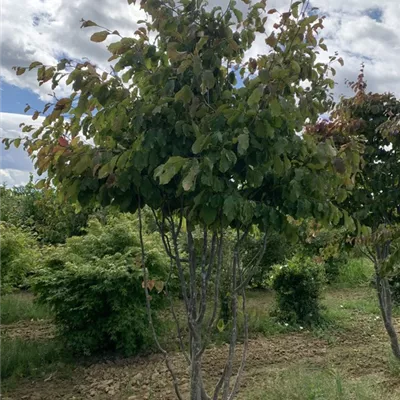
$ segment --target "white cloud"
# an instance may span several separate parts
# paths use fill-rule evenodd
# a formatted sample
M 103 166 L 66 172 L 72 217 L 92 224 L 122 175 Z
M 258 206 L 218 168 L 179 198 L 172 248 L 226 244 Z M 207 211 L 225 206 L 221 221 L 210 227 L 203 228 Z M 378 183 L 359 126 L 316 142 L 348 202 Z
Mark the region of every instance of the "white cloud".
M 104 43 L 98 44 L 90 42 L 89 37 L 96 28 L 79 29 L 81 18 L 90 19 L 112 29 L 117 29 L 123 34 L 132 34 L 137 27 L 136 21 L 144 18 L 144 13 L 136 6 L 128 5 L 126 0 L 55 0 L 3 0 L 1 76 L 9 83 L 37 91 L 43 100 L 51 90 L 47 84 L 38 89 L 34 73 L 17 77 L 11 69 L 12 65 L 27 65 L 34 60 L 40 60 L 53 65 L 57 58 L 64 56 L 79 59 L 85 57 L 106 68 L 108 54 Z M 337 94 L 346 91 L 344 83 L 345 78 L 352 79 L 356 78 L 361 62 L 366 63 L 366 76 L 371 91 L 391 91 L 400 96 L 400 36 L 398 30 L 398 22 L 400 18 L 400 8 L 398 0 L 311 0 L 311 5 L 320 8 L 320 12 L 327 15 L 324 33 L 331 54 L 336 50 L 345 59 L 345 68 L 338 68 L 337 84 Z M 287 8 L 290 2 L 274 0 L 268 2 L 268 8 L 276 7 L 282 10 Z M 254 54 L 268 50 L 262 40 L 255 43 Z M 228 0 L 214 0 L 210 2 L 225 8 Z M 238 2 L 238 7 L 245 11 L 246 7 L 243 2 Z
M 0 184 L 6 184 L 8 188 L 9 187 L 25 185 L 25 184 L 29 183 L 31 171 L 24 171 L 16 169 L 4 169 L 0 168 Z
M 131 35 L 137 28 L 136 21 L 145 17 L 144 13 L 136 6 L 129 6 L 126 1 L 102 0 L 40 0 L 2 0 L 2 40 L 1 75 L 5 81 L 11 84 L 37 92 L 43 100 L 49 100 L 48 93 L 52 92 L 50 84 L 46 84 L 38 88 L 35 71 L 17 77 L 11 67 L 16 66 L 27 66 L 33 61 L 40 61 L 46 64 L 53 65 L 62 57 L 69 57 L 75 59 L 86 57 L 93 62 L 106 66 L 109 55 L 104 43 L 97 44 L 90 42 L 89 37 L 97 28 L 80 29 L 80 19 L 90 19 L 107 28 L 119 30 L 121 34 Z
M 22 185 L 28 182 L 30 173 L 33 173 L 36 178 L 37 176 L 34 172 L 33 165 L 28 155 L 21 147 L 17 148 L 12 146 L 7 151 L 2 143 L 0 147 L 1 152 L 0 157 L 0 183 L 5 183 L 9 186 L 18 185 Z M 44 117 L 39 117 L 36 121 L 32 121 L 30 116 L 22 114 L 4 113 L 0 113 L 0 138 L 14 138 L 24 136 L 18 125 L 23 122 L 27 124 L 35 125 L 39 126 L 43 118 Z
M 40 126 L 42 121 L 44 120 L 44 117 L 39 117 L 33 121 L 31 116 L 23 114 L 11 113 L 0 112 L 0 138 L 14 138 L 23 136 L 22 130 L 19 126 L 21 123 L 25 123 L 27 125 Z

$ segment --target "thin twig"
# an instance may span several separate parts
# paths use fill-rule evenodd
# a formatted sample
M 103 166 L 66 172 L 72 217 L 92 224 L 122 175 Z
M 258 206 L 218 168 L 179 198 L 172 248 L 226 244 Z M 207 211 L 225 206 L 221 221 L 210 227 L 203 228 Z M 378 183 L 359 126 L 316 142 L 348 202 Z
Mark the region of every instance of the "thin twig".
M 236 395 L 238 389 L 240 384 L 240 380 L 242 376 L 244 369 L 246 361 L 248 346 L 248 315 L 246 311 L 246 300 L 245 287 L 242 290 L 242 310 L 244 318 L 244 340 L 242 356 L 241 363 L 238 370 L 235 380 L 234 386 L 232 391 L 229 397 L 229 400 L 233 400 Z
M 224 379 L 223 388 L 223 392 L 222 399 L 227 400 L 229 395 L 229 391 L 230 381 L 232 375 L 233 361 L 235 355 L 235 351 L 237 336 L 237 310 L 237 276 L 239 268 L 240 258 L 239 260 L 240 242 L 240 235 L 238 227 L 237 230 L 237 234 L 236 243 L 233 256 L 232 273 L 232 297 L 231 301 L 232 313 L 232 326 L 231 337 L 228 354 L 226 371 Z
M 146 308 L 148 316 L 148 320 L 157 346 L 162 353 L 164 357 L 167 368 L 171 375 L 175 392 L 179 400 L 183 400 L 181 395 L 179 389 L 177 378 L 173 370 L 169 360 L 167 351 L 162 347 L 158 339 L 153 322 L 153 321 L 150 303 L 150 298 L 148 290 L 148 273 L 147 269 L 145 265 L 145 251 L 143 237 L 143 231 L 141 211 L 141 205 L 140 194 L 138 194 L 138 206 L 139 228 L 139 235 L 141 250 L 141 260 L 143 272 L 144 284 L 144 288 L 146 300 Z

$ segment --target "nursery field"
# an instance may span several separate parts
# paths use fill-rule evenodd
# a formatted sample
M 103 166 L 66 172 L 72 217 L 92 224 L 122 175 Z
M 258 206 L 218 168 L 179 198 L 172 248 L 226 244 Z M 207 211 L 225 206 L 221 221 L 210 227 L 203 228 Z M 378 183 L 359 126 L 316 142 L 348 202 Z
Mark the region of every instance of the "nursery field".
M 268 315 L 274 303 L 273 293 L 265 291 L 249 291 L 248 296 L 250 319 L 250 337 L 247 364 L 239 398 L 273 400 L 288 399 L 400 399 L 400 367 L 392 358 L 380 316 L 375 291 L 369 287 L 328 289 L 324 294 L 326 324 L 314 329 L 294 329 L 275 323 Z M 104 356 L 100 359 L 74 359 L 65 354 L 55 338 L 50 311 L 32 303 L 32 296 L 25 294 L 13 294 L 2 298 L 3 333 L 2 344 L 2 382 L 4 399 L 174 399 L 174 393 L 169 374 L 160 354 L 152 354 L 123 358 L 112 356 Z M 206 384 L 214 385 L 218 378 L 227 349 L 222 333 L 220 338 L 206 350 L 204 365 Z M 188 375 L 182 356 L 175 352 L 172 357 L 183 393 L 188 395 Z M 396 318 L 396 325 L 400 327 L 400 318 Z M 172 336 L 170 346 L 174 346 Z

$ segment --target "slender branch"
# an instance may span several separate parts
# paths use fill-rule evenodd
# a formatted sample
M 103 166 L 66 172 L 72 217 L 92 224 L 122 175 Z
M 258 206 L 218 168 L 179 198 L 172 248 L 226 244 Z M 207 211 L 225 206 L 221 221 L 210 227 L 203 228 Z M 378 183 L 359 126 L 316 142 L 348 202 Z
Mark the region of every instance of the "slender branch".
M 169 236 L 165 234 L 164 229 L 165 225 L 164 220 L 160 223 L 154 210 L 154 209 L 151 208 L 152 214 L 153 212 L 154 219 L 159 231 L 166 252 L 169 257 L 174 260 L 176 259 L 176 255 L 172 254 L 172 251 L 171 246 L 169 242 Z M 184 258 L 180 258 L 181 262 L 189 262 L 189 260 Z
M 204 225 L 203 230 L 203 248 L 202 252 L 201 271 L 201 292 L 199 308 L 197 323 L 200 319 L 204 309 L 206 308 L 206 280 L 207 276 L 206 269 L 207 258 L 208 240 L 208 232 L 207 227 L 208 226 Z
M 187 237 L 188 241 L 189 261 L 190 283 L 190 309 L 191 315 L 194 321 L 197 319 L 197 290 L 196 267 L 196 257 L 194 245 L 194 241 L 193 236 L 192 227 L 188 220 L 186 222 Z
M 265 253 L 267 242 L 267 233 L 265 233 L 263 241 L 263 246 L 261 250 L 260 250 L 258 254 L 257 253 L 250 262 L 245 270 L 247 273 L 247 277 L 243 279 L 239 286 L 237 288 L 237 292 L 239 292 L 245 288 L 247 286 L 255 271 L 259 265 Z M 257 262 L 252 266 L 251 267 L 251 263 L 258 257 Z
M 141 261 L 143 272 L 144 283 L 144 287 L 146 302 L 146 309 L 147 311 L 149 324 L 151 328 L 153 336 L 157 346 L 162 353 L 167 367 L 171 375 L 175 392 L 178 399 L 183 400 L 181 395 L 179 389 L 178 383 L 176 375 L 173 370 L 171 364 L 169 360 L 167 351 L 162 347 L 158 339 L 153 322 L 153 321 L 150 303 L 150 298 L 148 290 L 148 271 L 145 265 L 145 251 L 143 237 L 143 231 L 141 211 L 141 206 L 140 193 L 138 196 L 138 206 L 139 228 L 139 235 L 141 250 Z
M 372 253 L 370 252 L 368 248 L 366 249 L 368 250 L 362 250 L 364 249 L 360 246 L 357 246 L 359 250 L 360 251 L 371 261 L 374 263 L 376 262 L 376 260 Z
M 197 338 L 200 335 L 195 326 L 195 321 L 192 316 L 191 309 L 192 311 L 192 293 L 189 292 L 191 296 L 189 301 L 188 295 L 188 291 L 186 282 L 181 261 L 179 254 L 179 248 L 177 232 L 175 226 L 173 219 L 170 218 L 172 237 L 173 244 L 176 256 L 176 259 L 175 259 L 178 271 L 178 274 L 180 281 L 186 309 L 188 321 L 188 324 L 191 334 Z
M 165 290 L 168 300 L 169 298 L 171 312 L 176 326 L 180 349 L 184 356 L 188 364 L 189 366 L 190 364 L 190 359 L 188 354 L 185 349 L 183 342 L 183 338 L 178 318 L 177 317 L 172 299 L 168 289 L 168 286 L 172 273 L 173 260 L 171 258 L 170 263 L 170 269 L 168 277 L 165 284 Z
M 229 390 L 230 380 L 232 375 L 233 361 L 235 355 L 235 351 L 237 336 L 237 273 L 238 273 L 240 258 L 239 260 L 240 237 L 239 229 L 237 227 L 237 234 L 236 243 L 233 256 L 232 275 L 232 317 L 232 326 L 231 337 L 227 361 L 227 366 L 223 386 L 223 392 L 222 399 L 227 400 L 229 395 Z
M 248 346 L 248 315 L 246 309 L 246 300 L 245 287 L 242 290 L 242 310 L 244 318 L 244 340 L 242 356 L 241 363 L 238 370 L 235 380 L 234 386 L 228 400 L 233 400 L 238 390 L 240 384 L 240 380 L 243 374 L 244 369 L 246 361 Z
M 206 308 L 207 302 L 207 293 L 208 285 L 211 275 L 212 268 L 214 264 L 214 260 L 218 245 L 217 245 L 217 232 L 214 232 L 212 236 L 211 243 L 210 255 L 208 261 L 208 266 L 207 271 L 202 272 L 203 283 L 204 287 L 204 291 L 202 295 L 201 304 L 202 306 L 200 310 L 197 322 L 201 323 L 205 315 Z

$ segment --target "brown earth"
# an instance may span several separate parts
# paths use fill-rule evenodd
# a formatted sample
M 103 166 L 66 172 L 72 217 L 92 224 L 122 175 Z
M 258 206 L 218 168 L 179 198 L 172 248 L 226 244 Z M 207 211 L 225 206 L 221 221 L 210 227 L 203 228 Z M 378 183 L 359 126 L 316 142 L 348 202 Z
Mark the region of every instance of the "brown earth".
M 373 376 L 374 381 L 390 389 L 392 395 L 386 399 L 400 399 L 400 379 L 390 374 L 387 360 L 388 352 L 387 338 L 380 320 L 373 315 L 352 311 L 354 322 L 349 329 L 334 333 L 334 338 L 321 334 L 319 339 L 315 333 L 307 332 L 281 334 L 268 337 L 259 337 L 250 340 L 246 367 L 238 399 L 247 399 L 246 394 L 252 391 L 254 387 L 267 389 L 268 379 L 279 371 L 298 365 L 316 369 L 321 368 L 332 368 L 339 371 L 347 379 Z M 115 399 L 119 400 L 164 399 L 175 399 L 169 374 L 161 355 L 102 361 L 86 366 L 79 365 L 66 377 L 59 370 L 37 380 L 27 379 L 22 381 L 2 398 L 6 400 L 79 399 Z M 222 370 L 227 352 L 227 345 L 206 349 L 203 366 L 206 384 L 212 387 L 216 383 Z M 27 338 L 49 337 L 54 329 L 48 324 L 21 323 L 7 326 L 5 330 L 10 336 L 26 335 Z M 189 381 L 188 371 L 183 356 L 171 353 L 170 357 L 178 378 L 183 397 L 188 399 Z M 237 345 L 237 359 L 241 356 L 242 345 Z M 399 328 L 400 321 L 396 321 Z

